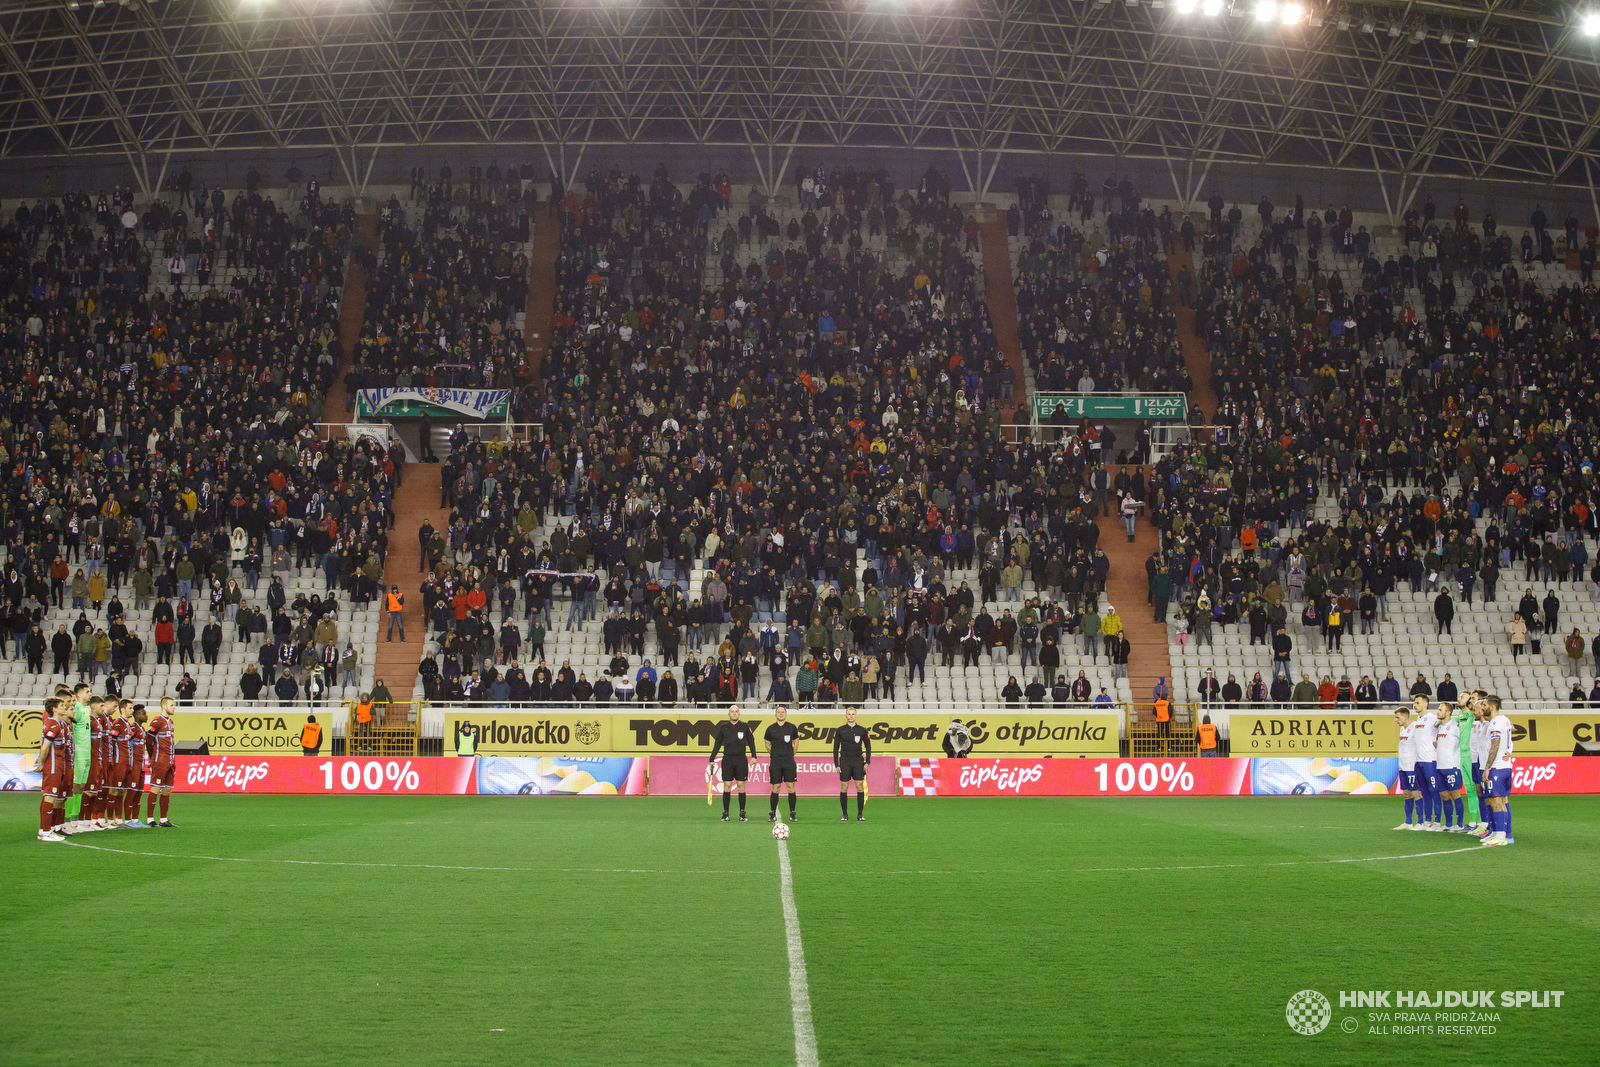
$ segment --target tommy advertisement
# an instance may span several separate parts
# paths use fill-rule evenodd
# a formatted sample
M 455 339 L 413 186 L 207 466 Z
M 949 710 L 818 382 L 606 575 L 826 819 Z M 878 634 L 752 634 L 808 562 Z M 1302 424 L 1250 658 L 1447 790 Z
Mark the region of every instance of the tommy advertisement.
M 701 796 L 707 792 L 708 786 L 721 791 L 721 756 L 713 763 L 702 756 L 686 755 L 657 755 L 649 758 L 649 794 L 656 796 Z M 802 755 L 796 757 L 797 779 L 794 792 L 802 796 L 829 796 L 838 794 L 840 785 L 837 768 L 828 757 L 809 757 Z M 866 768 L 866 780 L 869 794 L 889 795 L 895 784 L 895 760 L 885 757 L 875 759 Z M 762 794 L 771 792 L 770 759 L 750 760 L 747 791 Z
M 593 795 L 644 795 L 647 759 L 640 757 L 499 757 L 477 758 L 477 792 L 486 795 L 541 795 L 564 796 Z
M 455 752 L 462 733 L 475 734 L 477 755 L 537 755 L 581 752 L 603 754 L 710 752 L 716 727 L 723 717 L 671 715 L 669 709 L 643 708 L 637 713 L 528 713 L 484 709 L 445 712 L 444 727 L 445 752 Z M 1118 713 L 1032 714 L 999 711 L 966 719 L 976 755 L 1116 756 L 1118 749 Z M 870 730 L 873 750 L 892 757 L 942 754 L 942 742 L 948 723 L 921 715 L 876 713 L 857 717 Z M 797 728 L 796 752 L 802 755 L 831 755 L 834 732 L 847 721 L 842 713 L 794 712 L 788 718 Z M 759 737 L 772 716 L 757 713 L 743 719 Z

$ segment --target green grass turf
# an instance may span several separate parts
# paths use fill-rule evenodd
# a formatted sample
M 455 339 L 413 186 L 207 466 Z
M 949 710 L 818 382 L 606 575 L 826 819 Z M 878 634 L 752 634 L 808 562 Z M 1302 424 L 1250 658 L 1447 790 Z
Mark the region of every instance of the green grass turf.
M 1600 893 L 1591 798 L 1517 798 L 1514 847 L 1378 862 L 1323 861 L 1471 848 L 1462 836 L 1393 832 L 1397 801 L 1287 799 L 873 800 L 867 824 L 840 825 L 833 800 L 805 800 L 790 848 L 822 1065 L 1431 1063 L 1594 1064 L 1600 1053 L 1592 1022 L 1600 985 L 1592 959 Z M 0 1024 L 0 1064 L 75 1064 L 782 1064 L 795 1062 L 777 858 L 758 796 L 750 825 L 721 825 L 699 799 L 177 797 L 177 831 L 109 831 L 77 839 L 90 846 L 170 855 L 144 856 L 33 842 L 38 794 L 0 796 L 0 934 L 8 948 L 13 996 Z M 1338 989 L 1565 989 L 1561 1009 L 1502 1009 L 1494 1037 L 1408 1037 L 1342 1033 Z M 1334 999 L 1334 1024 L 1315 1038 L 1288 1029 L 1284 1005 L 1302 987 Z

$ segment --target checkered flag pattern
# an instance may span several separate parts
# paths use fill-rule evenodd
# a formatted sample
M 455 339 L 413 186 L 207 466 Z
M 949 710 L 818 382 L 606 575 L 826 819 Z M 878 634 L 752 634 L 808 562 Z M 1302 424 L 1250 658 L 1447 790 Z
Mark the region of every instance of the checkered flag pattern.
M 900 758 L 898 762 L 898 773 L 899 795 L 904 796 L 938 796 L 937 771 L 939 762 L 938 758 Z

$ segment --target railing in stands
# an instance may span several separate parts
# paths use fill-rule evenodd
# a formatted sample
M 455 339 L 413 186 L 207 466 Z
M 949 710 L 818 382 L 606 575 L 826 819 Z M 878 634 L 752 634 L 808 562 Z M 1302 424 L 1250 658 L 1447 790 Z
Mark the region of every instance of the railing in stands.
M 346 702 L 341 710 L 345 755 L 364 757 L 413 757 L 418 755 L 422 702 L 392 702 L 374 707 L 370 721 L 361 722 L 355 702 Z M 396 714 L 403 709 L 405 714 Z

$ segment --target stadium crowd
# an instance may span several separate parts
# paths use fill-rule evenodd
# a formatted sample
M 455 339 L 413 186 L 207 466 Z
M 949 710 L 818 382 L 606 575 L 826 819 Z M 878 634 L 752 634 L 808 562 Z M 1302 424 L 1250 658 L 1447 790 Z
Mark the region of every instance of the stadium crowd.
M 365 598 L 360 568 L 382 554 L 395 474 L 390 457 L 368 444 L 322 443 L 313 428 L 341 351 L 336 329 L 352 208 L 321 201 L 315 178 L 299 185 L 288 213 L 261 191 L 258 173 L 232 198 L 182 170 L 165 196 L 136 209 L 132 193 L 72 190 L 21 209 L 0 233 L 0 266 L 8 280 L 0 356 L 11 373 L 0 416 L 0 466 L 8 472 L 2 501 L 7 557 L 0 622 L 30 674 L 43 675 L 46 650 L 55 672 L 103 682 L 113 697 L 132 690 L 153 647 L 157 661 L 190 668 L 175 685 L 175 696 L 188 703 L 225 643 L 263 637 L 278 662 L 305 683 L 337 642 L 327 629 L 334 591 Z M 310 565 L 326 570 L 328 599 L 287 597 L 278 575 Z M 166 285 L 150 268 L 167 258 Z M 205 666 L 192 666 L 198 637 Z
M 442 164 L 431 181 L 421 167 L 413 172 L 410 202 L 393 195 L 381 208 L 379 231 L 382 252 L 368 257 L 365 322 L 345 381 L 350 405 L 359 389 L 415 386 L 508 389 L 528 383 L 531 373 L 516 316 L 526 305 L 529 267 L 527 250 L 537 195 L 533 185 L 491 163 L 488 169 L 470 166 L 464 182 L 454 183 L 451 166 Z
M 804 167 L 796 174 L 800 206 L 784 225 L 759 192 L 738 212 L 724 177 L 701 174 L 685 194 L 661 168 L 647 180 L 599 170 L 558 198 L 563 237 L 551 344 L 537 409 L 546 437 L 535 445 L 453 441 L 443 480 L 452 511 L 448 530 L 424 529 L 424 601 L 436 638 L 420 671 L 431 700 L 697 700 L 732 694 L 829 702 L 893 696 L 899 675 L 922 684 L 930 655 L 949 665 L 1021 656 L 1024 665 L 1125 650 L 1119 626 L 1105 627 L 1100 600 L 1109 566 L 1093 516 L 1111 487 L 1090 487 L 1092 427 L 1042 446 L 1007 432 L 1015 383 L 997 349 L 974 259 L 976 225 L 953 206 L 937 171 L 898 191 L 886 173 Z M 612 660 L 602 677 L 542 663 L 546 632 L 598 623 Z M 1153 330 L 1166 289 L 1116 282 L 1098 294 Z M 1122 279 L 1155 261 L 1147 242 L 1130 237 L 1134 249 L 1103 274 Z M 1025 572 L 1043 592 L 1027 604 L 1020 595 Z M 886 238 L 885 253 L 858 239 L 863 231 Z M 706 569 L 698 589 L 688 582 L 698 562 Z M 1154 344 L 1136 353 L 1167 363 Z M 548 514 L 559 526 L 541 539 Z
M 1196 307 L 1196 332 L 1207 344 L 1218 407 L 1215 434 L 1159 460 L 1150 490 L 1162 551 L 1147 563 L 1157 620 L 1176 601 L 1187 638 L 1205 644 L 1214 626 L 1249 625 L 1251 642 L 1338 648 L 1347 632 L 1373 633 L 1388 620 L 1390 595 L 1428 598 L 1440 633 L 1449 633 L 1456 611 L 1495 601 L 1505 580 L 1530 586 L 1516 615 L 1528 633 L 1560 636 L 1556 595 L 1537 599 L 1531 587 L 1600 575 L 1586 543 L 1600 532 L 1593 494 L 1597 411 L 1593 372 L 1600 304 L 1589 278 L 1544 287 L 1519 272 L 1510 241 L 1491 216 L 1474 225 L 1464 204 L 1442 219 L 1431 204 L 1407 212 L 1397 237 L 1400 254 L 1379 259 L 1379 245 L 1344 211 L 1307 212 L 1300 199 L 1285 213 L 1264 199 L 1250 240 L 1237 207 L 1224 216 L 1217 196 L 1203 235 L 1187 222 L 1179 236 L 1200 253 L 1197 273 L 1179 278 L 1180 300 Z M 1273 699 L 1309 700 L 1308 690 L 1378 690 L 1372 679 L 1289 683 L 1285 671 L 1270 688 Z M 1569 219 L 1565 243 L 1575 259 L 1592 266 L 1596 233 L 1590 229 L 1580 250 L 1576 220 Z M 1553 238 L 1539 211 L 1531 221 L 1536 244 L 1549 249 Z M 1361 281 L 1349 294 L 1335 262 L 1354 267 Z M 1316 504 L 1335 501 L 1337 521 L 1318 520 Z M 1408 299 L 1412 288 L 1422 293 L 1421 314 Z

